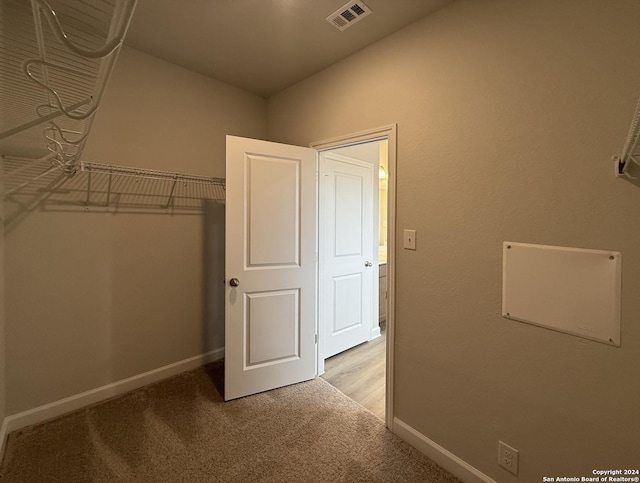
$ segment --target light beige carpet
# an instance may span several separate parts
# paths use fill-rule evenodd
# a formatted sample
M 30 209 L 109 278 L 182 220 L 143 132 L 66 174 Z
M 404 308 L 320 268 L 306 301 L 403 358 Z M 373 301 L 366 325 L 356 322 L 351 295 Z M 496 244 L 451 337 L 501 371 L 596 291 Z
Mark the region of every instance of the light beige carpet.
M 458 480 L 387 430 L 379 419 L 321 379 L 295 385 L 225 403 L 216 387 L 221 385 L 221 364 L 215 363 L 49 422 L 13 433 L 9 437 L 0 472 L 0 480 L 11 482 L 100 482 L 104 481 L 151 482 L 335 482 L 454 482 Z

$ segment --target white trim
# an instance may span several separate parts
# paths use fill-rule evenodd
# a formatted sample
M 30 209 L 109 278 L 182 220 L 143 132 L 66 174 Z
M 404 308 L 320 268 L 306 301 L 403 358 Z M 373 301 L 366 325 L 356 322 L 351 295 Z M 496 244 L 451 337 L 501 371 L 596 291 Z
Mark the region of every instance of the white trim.
M 393 396 L 394 386 L 394 371 L 395 323 L 395 284 L 396 262 L 396 223 L 397 189 L 397 125 L 388 126 L 388 175 L 387 194 L 388 198 L 387 213 L 388 224 L 387 243 L 388 248 L 387 261 L 387 318 L 386 329 L 387 333 L 386 362 L 386 390 L 385 412 L 386 426 L 393 432 L 394 416 Z
M 7 427 L 8 425 L 7 417 L 5 417 L 0 428 L 0 462 L 3 459 L 5 446 L 8 433 Z
M 453 474 L 464 482 L 485 483 L 497 483 L 491 478 L 446 449 L 422 434 L 398 418 L 395 418 L 394 425 L 394 433 L 402 439 L 413 446 L 436 463 Z
M 196 368 L 224 357 L 224 348 L 220 348 L 140 374 L 109 384 L 22 412 L 5 417 L 0 432 L 0 456 L 3 452 L 7 434 L 13 431 L 42 422 L 128 392 Z
M 392 124 L 352 134 L 341 136 L 309 144 L 312 148 L 321 151 L 358 143 L 387 139 L 388 143 L 388 231 L 387 284 L 387 324 L 385 388 L 385 421 L 387 428 L 393 432 L 394 416 L 393 398 L 395 322 L 395 280 L 396 216 L 397 144 L 397 124 Z M 324 372 L 324 360 L 318 360 L 318 368 Z M 324 348 L 319 344 L 319 353 Z
M 321 141 L 315 142 L 310 144 L 311 147 L 319 151 L 330 149 L 337 147 L 342 147 L 351 144 L 359 144 L 359 143 L 372 141 L 378 139 L 383 139 L 393 135 L 395 141 L 397 129 L 397 124 L 391 124 L 389 125 L 383 126 L 366 130 L 360 132 L 336 137 Z

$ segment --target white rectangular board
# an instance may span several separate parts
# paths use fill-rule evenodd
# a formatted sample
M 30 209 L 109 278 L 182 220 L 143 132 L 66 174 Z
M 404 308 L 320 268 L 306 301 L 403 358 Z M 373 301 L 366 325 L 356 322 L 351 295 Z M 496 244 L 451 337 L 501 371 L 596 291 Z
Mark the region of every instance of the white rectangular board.
M 616 346 L 620 346 L 621 263 L 622 257 L 620 252 L 504 242 L 503 247 L 503 279 L 502 312 L 503 317 L 540 326 Z

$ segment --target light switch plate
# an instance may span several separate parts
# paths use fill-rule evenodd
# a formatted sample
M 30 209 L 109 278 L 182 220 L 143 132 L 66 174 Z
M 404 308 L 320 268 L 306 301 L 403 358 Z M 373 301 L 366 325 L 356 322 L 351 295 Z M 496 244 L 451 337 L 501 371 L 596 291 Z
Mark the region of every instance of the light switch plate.
M 412 250 L 416 250 L 416 230 L 411 230 L 405 229 L 404 232 L 404 249 Z

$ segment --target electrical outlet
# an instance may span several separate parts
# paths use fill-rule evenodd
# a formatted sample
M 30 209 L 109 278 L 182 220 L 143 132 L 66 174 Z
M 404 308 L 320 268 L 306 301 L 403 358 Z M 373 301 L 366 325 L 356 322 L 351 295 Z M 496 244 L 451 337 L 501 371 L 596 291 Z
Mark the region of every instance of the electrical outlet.
M 518 473 L 518 467 L 519 451 L 503 442 L 499 440 L 498 464 L 515 475 L 519 474 Z

